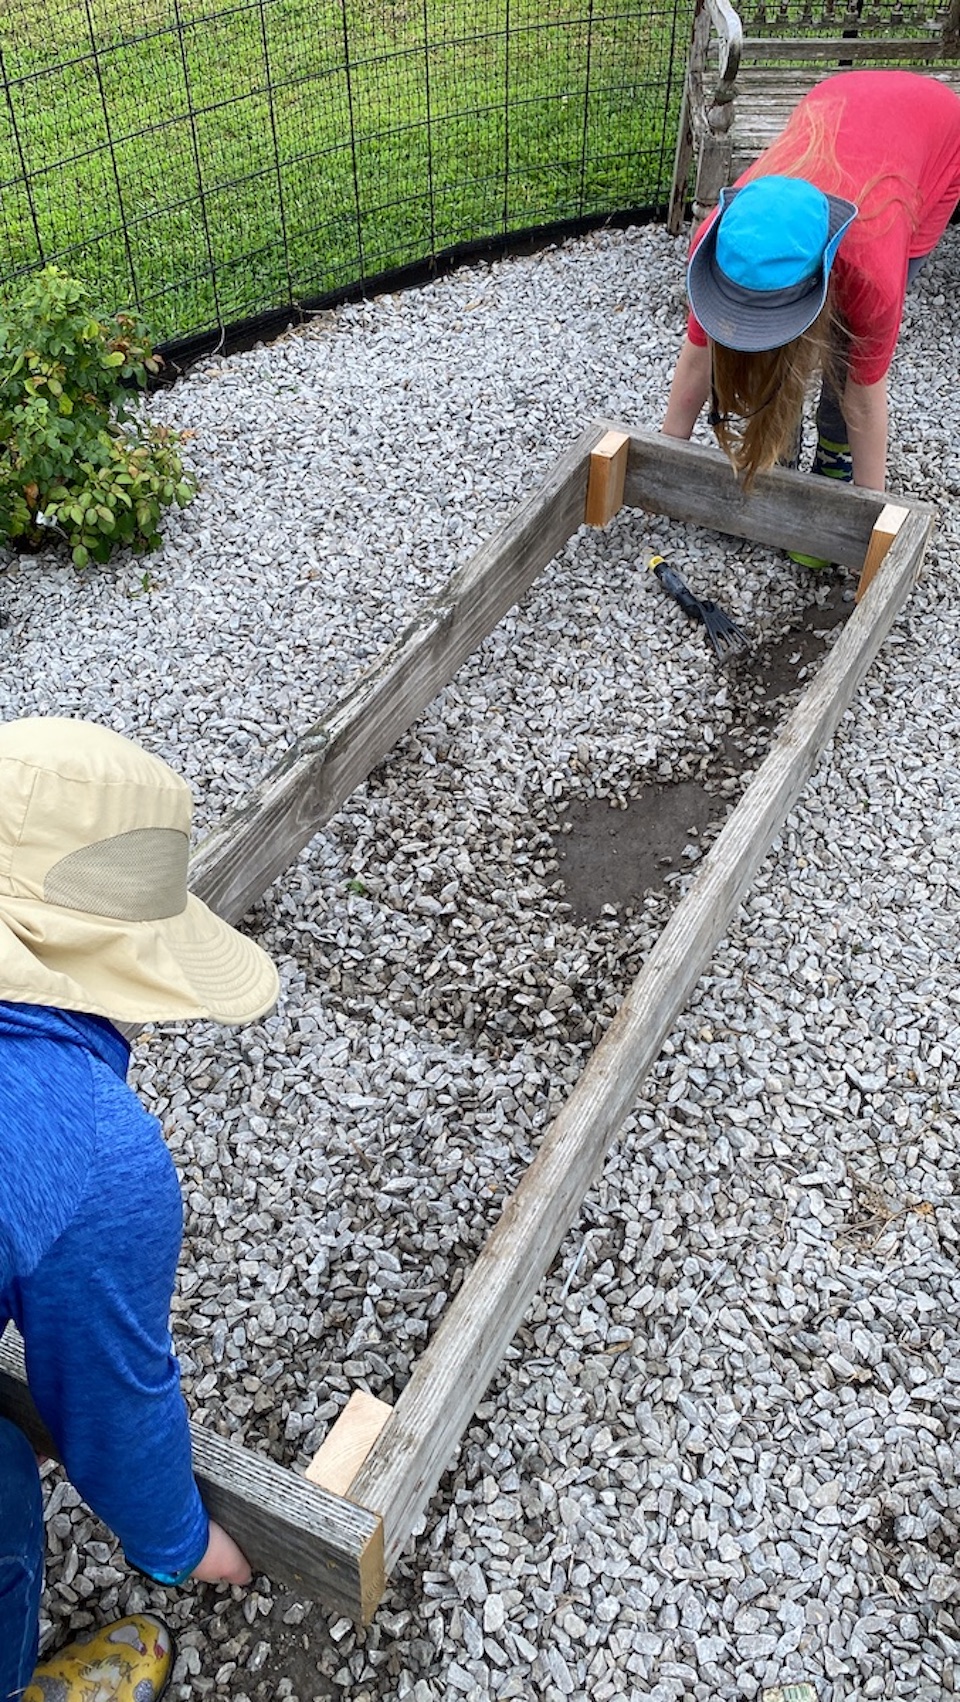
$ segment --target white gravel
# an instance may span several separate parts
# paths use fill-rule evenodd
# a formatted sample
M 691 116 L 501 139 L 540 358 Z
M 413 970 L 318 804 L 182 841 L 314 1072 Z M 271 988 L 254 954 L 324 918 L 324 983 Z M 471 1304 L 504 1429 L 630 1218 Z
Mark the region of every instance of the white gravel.
M 714 1702 L 806 1680 L 820 1702 L 949 1696 L 960 1651 L 955 1554 L 960 1508 L 958 978 L 960 440 L 960 233 L 952 229 L 910 297 L 894 377 L 890 488 L 925 498 L 940 512 L 924 576 L 670 1041 L 366 1634 L 260 1581 L 252 1593 L 148 1589 L 51 1468 L 47 1618 L 52 1636 L 152 1601 L 178 1629 L 177 1698 L 375 1702 L 536 1697 L 549 1702 Z M 279 1011 L 241 1033 L 199 1026 L 144 1035 L 135 1082 L 163 1125 L 182 1175 L 188 1227 L 174 1327 L 195 1416 L 302 1468 L 353 1387 L 393 1396 L 689 877 L 682 871 L 629 910 L 579 922 L 565 905 L 556 856 L 570 806 L 598 796 L 624 807 L 651 780 L 705 779 L 718 796 L 738 789 L 717 754 L 739 739 L 749 769 L 765 738 L 742 687 L 719 676 L 700 636 L 639 568 L 658 550 L 763 641 L 781 636 L 815 595 L 811 578 L 776 554 L 633 513 L 599 534 L 582 532 L 257 909 L 249 924 L 282 967 Z M 648 226 L 457 273 L 423 290 L 340 309 L 262 349 L 203 363 L 149 409 L 193 433 L 188 454 L 204 485 L 157 555 L 79 574 L 51 557 L 9 559 L 0 582 L 3 714 L 84 714 L 135 736 L 190 777 L 201 829 L 221 816 L 327 708 L 594 417 L 658 424 L 683 323 L 682 244 Z

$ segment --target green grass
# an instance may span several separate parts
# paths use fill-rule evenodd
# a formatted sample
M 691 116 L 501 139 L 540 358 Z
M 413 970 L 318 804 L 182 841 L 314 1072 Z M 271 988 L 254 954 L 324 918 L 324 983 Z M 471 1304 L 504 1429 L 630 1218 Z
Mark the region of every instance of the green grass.
M 670 59 L 674 16 L 625 1 L 557 0 L 242 0 L 217 8 L 207 0 L 51 0 L 3 0 L 0 33 L 6 89 L 0 112 L 0 284 L 51 257 L 95 286 L 105 308 L 137 304 L 162 342 L 335 290 L 468 240 L 663 200 L 672 147 L 680 67 Z

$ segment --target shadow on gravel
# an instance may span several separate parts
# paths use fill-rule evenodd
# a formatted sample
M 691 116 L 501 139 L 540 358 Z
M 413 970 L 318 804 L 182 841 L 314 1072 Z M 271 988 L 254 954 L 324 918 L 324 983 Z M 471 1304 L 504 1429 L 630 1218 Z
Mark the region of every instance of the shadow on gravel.
M 572 914 L 582 921 L 593 919 L 605 908 L 628 909 L 642 901 L 644 894 L 664 888 L 696 858 L 698 844 L 730 809 L 730 794 L 717 792 L 717 784 L 756 766 L 771 745 L 792 701 L 815 674 L 831 632 L 852 612 L 852 585 L 843 575 L 830 579 L 826 596 L 807 605 L 797 622 L 779 638 L 753 651 L 727 672 L 732 708 L 731 721 L 707 761 L 704 780 L 650 783 L 625 809 L 611 805 L 607 799 L 592 799 L 573 805 L 564 818 L 564 834 L 557 842 L 558 870 Z

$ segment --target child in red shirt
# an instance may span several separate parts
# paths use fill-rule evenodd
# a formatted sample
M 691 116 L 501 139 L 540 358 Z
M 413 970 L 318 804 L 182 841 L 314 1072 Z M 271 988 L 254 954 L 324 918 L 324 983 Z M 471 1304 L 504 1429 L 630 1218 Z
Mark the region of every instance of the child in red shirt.
M 886 476 L 887 374 L 897 344 L 907 283 L 942 234 L 960 197 L 960 98 L 934 78 L 900 71 L 850 71 L 831 76 L 803 98 L 777 141 L 745 172 L 696 234 L 687 276 L 691 310 L 662 429 L 668 435 L 687 438 L 713 388 L 712 425 L 745 483 L 786 454 L 797 437 L 804 392 L 813 369 L 825 371 L 814 468 L 883 491 Z

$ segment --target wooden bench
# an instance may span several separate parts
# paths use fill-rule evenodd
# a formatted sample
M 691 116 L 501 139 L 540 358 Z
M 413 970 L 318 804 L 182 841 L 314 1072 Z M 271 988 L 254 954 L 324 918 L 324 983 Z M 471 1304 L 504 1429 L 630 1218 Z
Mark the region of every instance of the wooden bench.
M 716 203 L 722 187 L 732 182 L 779 134 L 797 101 L 817 83 L 852 68 L 908 68 L 936 76 L 960 88 L 960 0 L 926 8 L 919 0 L 886 0 L 885 5 L 862 0 L 746 0 L 739 12 L 726 0 L 696 0 L 666 226 L 678 234 L 690 200 L 695 220 L 704 217 Z

